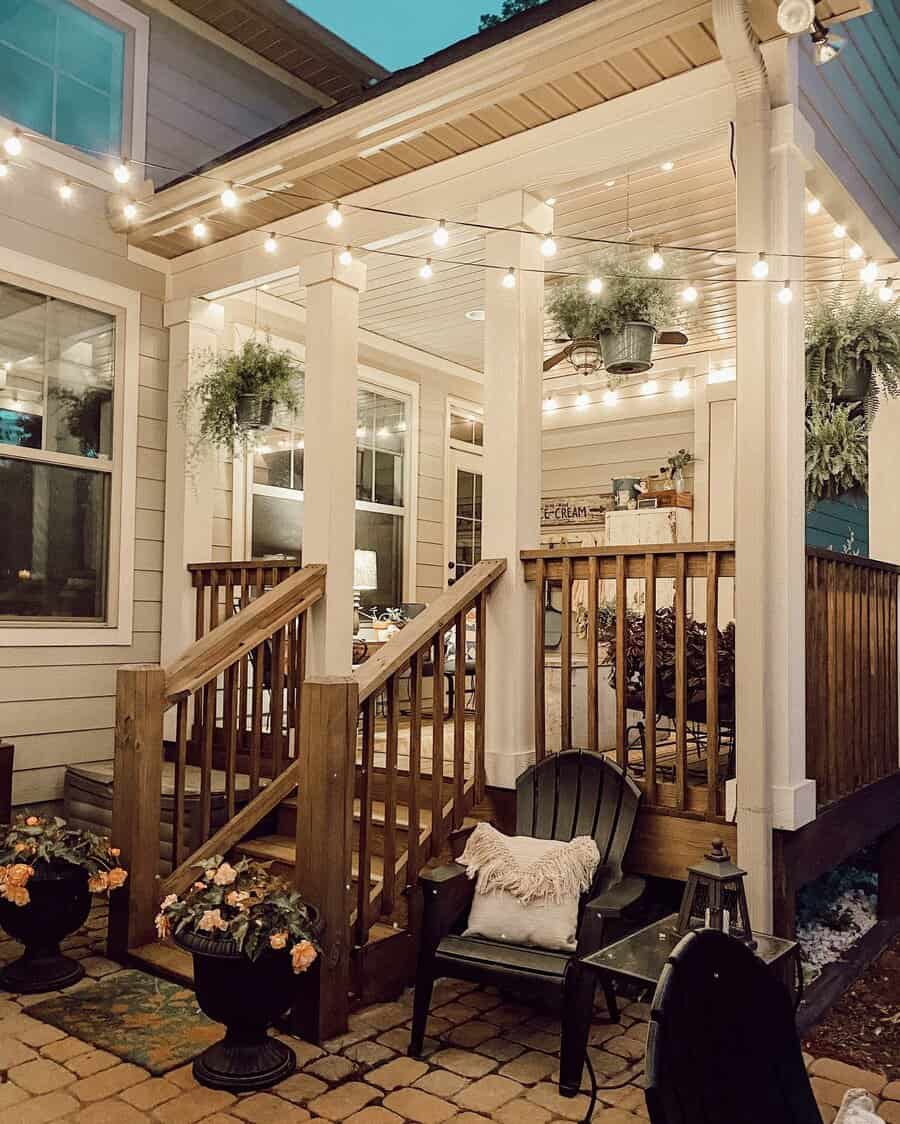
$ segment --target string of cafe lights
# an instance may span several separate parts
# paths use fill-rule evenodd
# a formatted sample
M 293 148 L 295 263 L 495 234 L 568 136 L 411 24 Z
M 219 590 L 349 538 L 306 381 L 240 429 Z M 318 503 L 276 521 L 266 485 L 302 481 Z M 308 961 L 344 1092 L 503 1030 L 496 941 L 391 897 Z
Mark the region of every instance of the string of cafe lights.
M 344 207 L 356 212 L 369 213 L 433 224 L 432 241 L 439 251 L 451 243 L 451 227 L 488 232 L 505 232 L 508 228 L 475 221 L 438 218 L 394 209 L 355 204 L 311 196 L 281 188 L 268 188 L 227 182 L 203 172 L 189 172 L 159 163 L 121 159 L 115 164 L 110 175 L 119 189 L 131 183 L 133 166 L 173 173 L 189 180 L 210 181 L 222 188 L 218 198 L 223 210 L 234 211 L 241 205 L 240 191 L 328 206 L 324 223 L 335 233 L 344 223 Z M 894 266 L 896 261 L 884 262 L 866 255 L 860 244 L 853 242 L 845 255 L 755 252 L 731 248 L 655 243 L 646 247 L 651 251 L 645 262 L 649 277 L 665 275 L 666 281 L 684 285 L 679 294 L 683 304 L 690 307 L 700 300 L 700 291 L 689 277 L 674 277 L 667 273 L 664 252 L 712 255 L 754 256 L 750 278 L 719 279 L 715 284 L 767 283 L 777 286 L 777 301 L 787 307 L 794 299 L 793 281 L 788 277 L 780 281 L 770 276 L 770 256 L 785 261 L 846 263 L 847 258 L 859 263 L 859 282 L 871 289 L 880 279 L 879 265 Z M 354 251 L 419 261 L 419 277 L 427 282 L 435 276 L 435 259 L 392 249 L 361 247 L 348 243 L 340 250 L 339 259 L 344 266 L 352 263 Z M 496 271 L 504 288 L 515 289 L 519 274 L 547 272 L 539 267 L 506 266 L 440 257 L 438 264 Z M 264 228 L 256 228 L 264 238 L 263 247 L 268 254 L 277 255 L 281 238 L 337 248 L 335 244 L 304 235 L 280 234 Z M 568 243 L 638 249 L 642 245 L 629 239 L 601 238 L 580 234 L 558 235 Z M 26 140 L 42 140 L 39 134 L 29 134 L 17 128 L 7 135 L 2 145 L 6 155 L 15 158 L 22 154 Z M 604 284 L 601 275 L 567 271 L 553 271 L 555 277 L 585 280 L 588 291 L 594 296 L 602 293 Z M 219 220 L 207 215 L 194 221 L 190 229 L 198 244 L 208 239 L 210 224 L 219 224 Z M 557 237 L 552 229 L 539 237 L 541 254 L 546 260 L 554 257 L 558 250 Z M 885 275 L 879 288 L 879 297 L 885 304 L 894 302 L 896 277 Z M 123 198 L 122 215 L 129 224 L 138 217 L 140 204 L 131 198 Z M 57 188 L 62 202 L 72 202 L 76 189 L 71 179 L 64 179 Z M 815 216 L 821 209 L 821 201 L 812 197 L 807 204 L 808 213 Z M 847 237 L 846 227 L 837 223 L 832 233 L 841 242 Z M 815 284 L 846 284 L 846 277 L 821 279 Z M 0 179 L 7 177 L 11 168 L 7 160 L 0 159 Z M 673 171 L 676 163 L 668 159 L 659 166 L 664 174 Z M 87 150 L 92 156 L 109 156 L 98 150 Z M 615 180 L 606 181 L 606 187 L 615 187 Z

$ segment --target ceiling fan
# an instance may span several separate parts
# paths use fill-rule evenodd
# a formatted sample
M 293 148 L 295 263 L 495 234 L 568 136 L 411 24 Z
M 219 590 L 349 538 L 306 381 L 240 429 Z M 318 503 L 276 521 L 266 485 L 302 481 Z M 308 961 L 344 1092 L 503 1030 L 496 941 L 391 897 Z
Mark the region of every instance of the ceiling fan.
M 552 342 L 566 345 L 543 361 L 543 372 L 551 370 L 567 358 L 579 373 L 586 375 L 591 374 L 603 366 L 599 340 L 592 338 L 580 338 L 572 340 L 557 339 Z M 655 344 L 666 346 L 682 346 L 688 342 L 688 336 L 681 330 L 663 330 L 656 335 Z M 619 363 L 617 374 L 639 373 L 648 369 L 647 364 L 635 364 L 634 370 L 627 370 Z

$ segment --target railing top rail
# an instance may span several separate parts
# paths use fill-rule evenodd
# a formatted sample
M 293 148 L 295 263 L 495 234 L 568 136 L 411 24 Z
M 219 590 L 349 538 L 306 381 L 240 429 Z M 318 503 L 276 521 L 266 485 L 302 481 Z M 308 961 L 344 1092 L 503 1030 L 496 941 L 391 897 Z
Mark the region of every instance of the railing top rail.
M 202 573 L 215 571 L 222 573 L 228 571 L 302 569 L 302 563 L 294 559 L 259 559 L 251 560 L 216 561 L 189 563 L 186 569 L 191 573 Z
M 852 565 L 862 568 L 876 570 L 900 575 L 900 565 L 860 556 L 847 554 L 824 548 L 806 547 L 807 556 L 831 562 Z
M 733 553 L 735 549 L 734 541 L 714 541 L 712 542 L 690 542 L 655 545 L 597 547 L 574 547 L 567 546 L 556 548 L 522 550 L 519 555 L 523 562 L 534 561 L 539 559 L 552 560 L 568 557 L 578 558 L 629 556 L 642 557 L 648 554 L 667 555 L 686 554 Z
M 292 619 L 324 596 L 326 566 L 312 563 L 269 590 L 193 644 L 176 660 L 166 668 L 165 698 L 168 706 L 186 697 L 217 677 L 220 672 L 269 638 Z
M 405 667 L 412 657 L 453 621 L 454 617 L 505 572 L 507 564 L 505 559 L 481 560 L 461 578 L 432 601 L 425 610 L 412 620 L 354 673 L 358 683 L 360 703 L 382 688 L 391 676 Z

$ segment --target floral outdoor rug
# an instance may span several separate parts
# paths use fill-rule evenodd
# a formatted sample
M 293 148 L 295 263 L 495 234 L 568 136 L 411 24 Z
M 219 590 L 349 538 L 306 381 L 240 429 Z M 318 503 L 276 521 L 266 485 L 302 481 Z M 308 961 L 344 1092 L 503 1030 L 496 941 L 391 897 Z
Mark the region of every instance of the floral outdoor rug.
M 105 981 L 45 1000 L 29 1008 L 28 1014 L 128 1061 L 147 1069 L 156 1077 L 190 1061 L 224 1034 L 224 1028 L 208 1019 L 198 1008 L 195 993 L 189 989 L 135 970 L 125 970 Z

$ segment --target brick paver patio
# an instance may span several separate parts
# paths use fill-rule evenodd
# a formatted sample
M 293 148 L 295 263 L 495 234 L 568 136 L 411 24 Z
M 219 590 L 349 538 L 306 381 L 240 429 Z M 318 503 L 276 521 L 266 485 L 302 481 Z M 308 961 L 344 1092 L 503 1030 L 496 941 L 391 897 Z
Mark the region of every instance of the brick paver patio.
M 47 1124 L 56 1120 L 78 1124 L 293 1124 L 314 1120 L 329 1124 L 523 1124 L 564 1124 L 582 1119 L 589 1104 L 587 1094 L 565 1100 L 556 1091 L 559 1024 L 554 1017 L 506 1000 L 493 990 L 446 979 L 436 985 L 424 1060 L 407 1059 L 412 992 L 395 1002 L 367 1008 L 352 1016 L 349 1033 L 319 1048 L 290 1038 L 298 1059 L 298 1072 L 270 1092 L 237 1096 L 198 1087 L 188 1065 L 160 1078 L 28 1016 L 27 1008 L 44 996 L 0 996 L 0 1124 Z M 634 1124 L 647 1118 L 640 1084 L 648 1005 L 634 1002 L 624 1009 L 621 1024 L 613 1027 L 599 1010 L 589 1046 L 599 1082 L 625 1086 L 599 1091 L 595 1124 Z M 886 1124 L 900 1124 L 900 1082 L 831 1060 L 808 1058 L 812 1082 L 825 1124 L 830 1124 L 847 1087 L 865 1087 L 874 1094 Z M 102 955 L 106 919 L 98 911 L 69 943 L 72 954 L 83 960 L 88 978 L 80 987 L 120 969 Z M 0 942 L 0 962 L 18 954 L 17 945 Z

